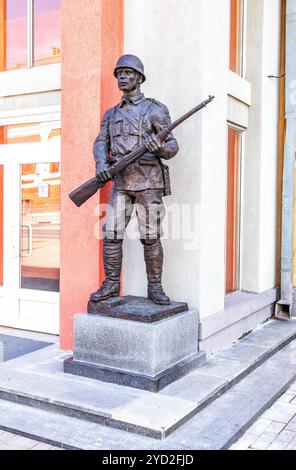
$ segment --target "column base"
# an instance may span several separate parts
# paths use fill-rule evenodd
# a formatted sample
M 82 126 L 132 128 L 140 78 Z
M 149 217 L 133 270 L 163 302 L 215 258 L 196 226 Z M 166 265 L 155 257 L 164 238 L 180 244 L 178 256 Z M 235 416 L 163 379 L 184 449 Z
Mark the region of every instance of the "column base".
M 204 363 L 206 358 L 206 353 L 199 351 L 191 357 L 184 360 L 162 372 L 153 377 L 112 368 L 103 367 L 92 363 L 87 363 L 70 358 L 64 361 L 64 372 L 73 374 L 98 380 L 127 386 L 153 392 L 157 392 L 176 380 L 180 379 L 182 377 Z
M 64 372 L 100 380 L 156 392 L 200 365 L 205 361 L 205 353 L 198 351 L 198 314 L 196 309 L 189 310 L 186 303 L 173 302 L 167 306 L 160 306 L 145 298 L 141 297 L 126 296 L 107 300 L 95 304 L 88 302 L 88 314 L 79 314 L 75 316 L 74 325 L 74 351 L 73 358 L 64 362 Z

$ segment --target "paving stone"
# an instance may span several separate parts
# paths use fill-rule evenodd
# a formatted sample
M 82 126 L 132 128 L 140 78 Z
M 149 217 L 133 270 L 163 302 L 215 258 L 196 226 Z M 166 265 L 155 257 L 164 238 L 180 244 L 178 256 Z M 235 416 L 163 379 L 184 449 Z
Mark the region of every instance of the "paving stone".
M 15 368 L 19 368 L 22 370 L 27 369 L 31 369 L 35 364 L 40 363 L 38 364 L 54 359 L 56 361 L 60 360 L 62 354 L 65 358 L 70 357 L 70 354 L 64 351 L 61 352 L 57 345 L 53 345 L 33 352 L 19 357 L 11 360 L 8 362 L 1 364 L 1 369 L 7 368 L 8 369 Z
M 279 433 L 284 429 L 285 425 L 286 424 L 282 423 L 274 421 L 275 422 L 270 422 L 272 423 L 268 426 L 267 431 L 270 432 Z
M 287 336 L 293 336 L 296 331 L 296 322 L 294 321 L 287 322 L 277 320 L 269 322 L 266 326 L 263 326 L 254 331 L 240 341 L 246 344 L 248 344 L 271 346 L 275 344 L 275 338 L 279 345 Z
M 271 408 L 264 413 L 263 418 L 287 424 L 296 414 L 296 410 L 295 406 L 291 405 L 290 403 L 286 403 L 276 402 Z
M 6 450 L 23 450 L 30 449 L 36 445 L 36 441 L 22 436 L 17 436 L 12 434 L 9 438 L 6 443 L 2 442 L 0 444 L 6 448 Z
M 263 418 L 259 418 L 248 430 L 248 433 L 254 434 L 258 436 L 262 434 L 272 423 L 271 421 Z
M 250 420 L 261 412 L 267 407 L 276 393 L 280 393 L 279 384 L 289 383 L 294 378 L 296 373 L 295 366 L 285 361 L 289 353 L 285 348 L 277 353 L 266 362 L 251 373 L 243 380 L 236 385 L 227 392 L 172 434 L 171 439 L 176 442 L 180 440 L 182 435 L 186 433 L 188 448 L 201 449 L 224 449 L 235 435 L 238 429 L 242 429 L 242 426 L 249 426 Z M 254 394 L 254 390 L 260 390 L 260 393 Z M 282 364 L 285 362 L 286 366 L 283 370 Z M 283 386 L 283 392 L 287 387 Z M 287 406 L 283 402 L 282 406 Z M 267 416 L 261 416 L 267 419 Z
M 165 396 L 162 396 L 163 400 L 156 401 L 153 396 L 147 396 L 146 399 L 142 398 L 139 398 L 130 403 L 123 405 L 112 413 L 112 419 L 120 421 L 129 424 L 135 424 L 144 428 L 151 429 L 160 434 L 162 434 L 169 430 L 180 420 L 185 416 L 191 413 L 195 408 L 195 403 L 179 399 L 169 402 Z
M 20 371 L 0 370 L 0 393 L 8 389 L 22 396 L 28 396 L 31 404 L 40 403 L 44 409 L 51 409 L 54 403 L 60 405 L 71 414 L 73 409 L 80 410 L 81 414 L 90 413 L 97 417 L 106 418 L 121 422 L 127 426 L 134 425 L 135 433 L 141 427 L 147 430 L 147 434 L 151 430 L 152 434 L 157 433 L 161 434 L 174 426 L 185 417 L 193 412 L 198 403 L 185 399 L 172 396 L 165 396 L 111 384 L 91 380 L 85 381 L 75 377 L 65 378 L 57 375 L 53 377 L 46 377 L 31 373 L 29 378 L 26 382 L 27 374 Z M 217 379 L 212 381 L 221 383 L 221 380 Z
M 294 438 L 288 445 L 285 450 L 296 450 L 296 438 Z
M 275 433 L 265 432 L 259 436 L 251 445 L 251 448 L 257 450 L 266 450 L 269 446 L 275 439 L 277 436 L 277 434 Z
M 275 439 L 267 448 L 267 450 L 285 450 L 288 445 L 288 443 L 281 441 L 277 439 Z
M 274 399 L 276 395 L 284 391 L 296 374 L 295 367 L 289 360 L 291 350 L 286 348 L 278 353 L 223 395 L 165 439 L 159 440 L 126 432 L 106 426 L 21 405 L 0 400 L 0 424 L 28 434 L 37 431 L 40 438 L 57 444 L 64 443 L 66 447 L 89 449 L 156 449 L 225 449 L 243 430 L 248 428 L 253 421 Z M 161 394 L 153 395 L 148 392 L 138 394 L 117 409 L 114 403 L 110 408 L 114 416 L 128 419 L 138 417 L 138 412 L 142 412 L 147 424 L 155 419 L 153 413 L 156 408 L 159 416 L 163 410 L 161 404 L 172 414 L 168 417 L 164 412 L 164 421 L 170 425 L 172 415 L 178 407 L 177 400 L 175 410 L 172 404 L 174 399 L 178 398 L 178 392 L 183 393 L 182 384 L 180 388 L 176 387 L 176 395 Z M 222 380 L 222 384 L 244 370 L 238 361 L 222 358 L 210 361 L 206 373 L 204 367 L 200 375 Z M 42 366 L 49 361 L 59 361 L 59 354 L 52 349 L 52 355 L 43 356 L 41 361 L 35 356 L 35 365 L 18 360 L 13 360 L 19 373 L 23 370 L 30 371 L 29 378 L 34 373 L 39 379 L 44 380 L 43 387 L 47 382 L 47 372 L 42 374 Z M 106 384 L 105 395 L 116 388 L 118 395 L 128 393 L 129 388 Z M 70 392 L 71 384 L 76 383 L 74 377 L 70 379 L 63 378 L 66 387 Z M 55 376 L 57 387 L 62 376 L 59 368 Z M 192 404 L 194 400 L 187 400 L 181 395 L 183 402 Z M 83 384 L 89 384 L 94 381 L 85 378 Z M 274 329 L 274 340 L 278 338 L 276 329 Z M 214 390 L 218 383 L 213 380 L 212 385 Z M 141 411 L 141 406 L 145 402 L 145 412 Z M 282 406 L 292 406 L 281 402 Z M 83 387 L 78 389 L 83 393 Z M 132 411 L 130 408 L 133 401 Z M 2 370 L 0 365 L 0 376 Z M 255 395 L 254 390 L 258 391 Z
M 204 374 L 200 373 L 199 369 L 187 375 L 180 380 L 178 380 L 163 389 L 159 394 L 173 396 L 193 401 L 198 404 L 206 400 L 215 393 L 221 390 L 228 383 L 225 379 L 218 377 Z
M 272 443 L 269 447 L 268 449 L 271 450 L 284 450 L 292 440 L 296 437 L 296 433 L 291 431 L 283 430 Z
M 249 448 L 250 446 L 258 437 L 256 434 L 254 434 L 247 432 L 236 442 L 228 449 L 231 450 L 245 450 Z
M 270 350 L 271 346 L 262 346 L 239 341 L 239 342 L 234 345 L 226 350 L 222 352 L 217 354 L 215 357 L 219 358 L 223 358 L 231 360 L 236 360 L 249 365 L 253 364 L 259 358 L 265 354 Z
M 295 431 L 296 433 L 296 422 L 292 420 L 286 425 L 285 429 L 291 431 Z
M 294 397 L 294 395 L 288 393 L 284 393 L 279 399 L 280 402 L 288 403 L 292 402 L 292 401 Z
M 241 373 L 245 370 L 245 365 L 238 361 L 218 357 L 208 361 L 199 368 L 199 372 L 206 375 L 210 375 L 222 378 L 229 381 Z
M 48 444 L 44 443 L 41 442 L 41 443 L 36 442 L 36 445 L 30 450 L 53 450 L 57 448 L 55 447 L 54 447 Z
M 278 439 L 284 442 L 288 442 L 289 443 L 292 439 L 296 437 L 296 432 L 294 432 L 290 430 L 286 430 L 286 428 L 280 432 Z

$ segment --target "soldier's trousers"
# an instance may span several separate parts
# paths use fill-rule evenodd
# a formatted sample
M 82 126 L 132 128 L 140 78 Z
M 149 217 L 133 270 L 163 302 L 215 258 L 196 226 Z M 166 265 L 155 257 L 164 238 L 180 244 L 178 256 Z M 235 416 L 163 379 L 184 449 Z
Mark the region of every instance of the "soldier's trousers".
M 163 258 L 163 252 L 160 238 L 162 235 L 162 221 L 165 214 L 164 206 L 162 201 L 163 189 L 152 189 L 141 191 L 125 191 L 117 190 L 113 188 L 110 199 L 110 205 L 107 212 L 106 222 L 103 228 L 103 250 L 105 274 L 106 278 L 115 281 L 119 281 L 122 261 L 122 244 L 125 230 L 131 218 L 134 209 L 135 207 L 140 233 L 140 240 L 144 247 L 144 254 L 146 265 L 147 278 L 149 283 L 160 283 L 161 281 Z
M 119 240 L 123 240 L 125 230 L 129 222 L 135 207 L 140 233 L 140 241 L 144 244 L 149 240 L 155 240 L 160 238 L 162 234 L 162 221 L 165 214 L 165 211 L 162 199 L 163 193 L 163 189 L 152 189 L 140 191 L 127 191 L 117 190 L 113 188 L 110 199 L 110 206 L 107 212 L 106 222 L 103 228 L 104 240 L 114 241 Z

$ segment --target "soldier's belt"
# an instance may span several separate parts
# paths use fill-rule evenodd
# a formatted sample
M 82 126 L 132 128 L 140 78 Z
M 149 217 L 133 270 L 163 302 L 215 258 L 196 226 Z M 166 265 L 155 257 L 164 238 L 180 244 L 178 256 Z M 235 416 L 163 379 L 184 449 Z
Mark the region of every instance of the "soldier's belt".
M 150 161 L 156 160 L 158 157 L 153 153 L 149 153 L 147 152 L 141 156 L 139 160 L 143 160 Z M 112 165 L 118 162 L 120 159 L 124 157 L 124 155 L 112 155 L 110 158 L 110 164 L 112 164 Z

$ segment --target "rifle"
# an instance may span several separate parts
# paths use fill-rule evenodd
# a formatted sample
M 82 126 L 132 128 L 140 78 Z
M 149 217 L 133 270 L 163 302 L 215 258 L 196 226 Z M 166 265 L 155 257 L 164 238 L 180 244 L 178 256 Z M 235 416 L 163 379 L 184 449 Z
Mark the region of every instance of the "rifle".
M 78 187 L 73 190 L 69 195 L 70 199 L 79 207 L 85 202 L 101 188 L 105 186 L 106 182 L 102 182 L 95 176 Z M 135 161 L 147 152 L 147 147 L 143 144 L 132 152 L 124 156 L 117 162 L 108 169 L 111 179 L 130 164 Z M 209 98 L 198 105 L 186 113 L 167 127 L 158 133 L 157 136 L 160 142 L 164 142 L 171 131 L 184 121 L 203 108 L 215 98 L 209 94 Z

